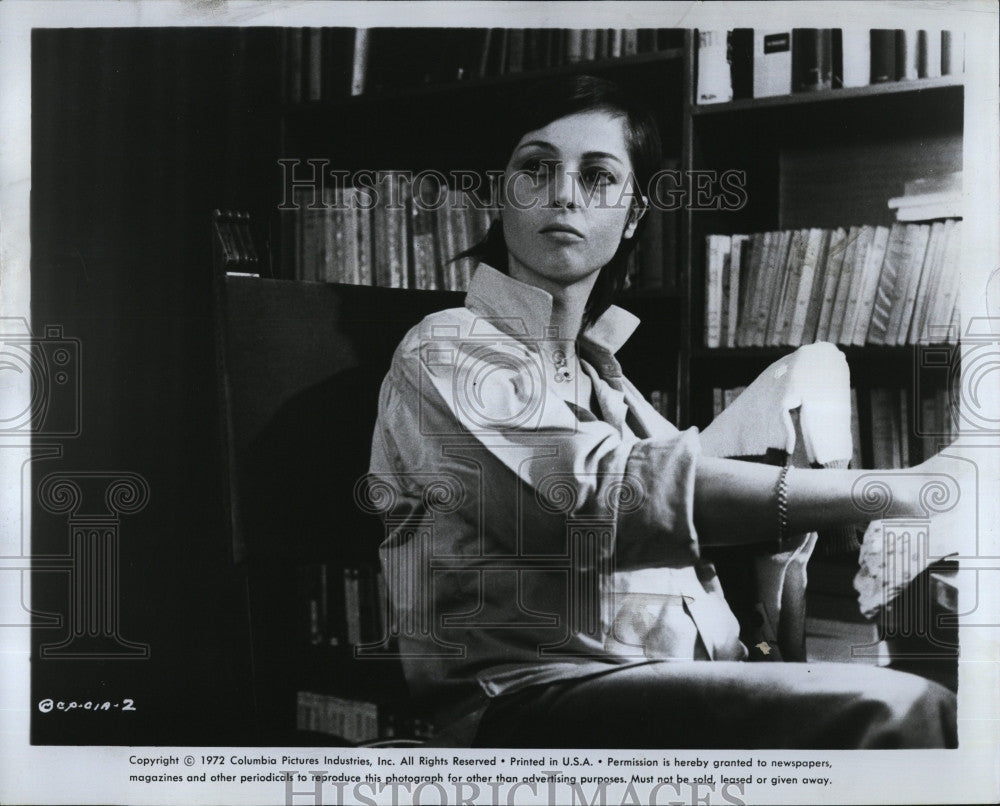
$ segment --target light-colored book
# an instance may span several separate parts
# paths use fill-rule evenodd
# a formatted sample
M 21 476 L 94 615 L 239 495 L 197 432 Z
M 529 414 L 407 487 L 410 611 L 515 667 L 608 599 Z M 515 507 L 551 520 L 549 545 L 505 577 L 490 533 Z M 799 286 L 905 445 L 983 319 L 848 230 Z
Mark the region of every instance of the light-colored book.
M 824 272 L 822 298 L 815 336 L 816 341 L 832 340 L 830 336 L 831 326 L 836 295 L 841 278 L 841 273 L 844 262 L 847 234 L 846 229 L 838 228 L 829 232 L 829 240 L 826 252 Z
M 914 311 L 917 294 L 926 259 L 931 226 L 924 224 L 908 225 L 907 239 L 905 253 L 904 274 L 896 306 L 892 311 L 886 333 L 885 344 L 898 345 L 905 343 Z
M 922 336 L 923 325 L 926 318 L 929 295 L 929 290 L 940 267 L 943 256 L 946 226 L 945 222 L 936 222 L 931 225 L 927 248 L 913 307 L 913 314 L 908 329 L 906 343 L 915 344 L 919 342 Z
M 839 338 L 837 343 L 845 345 L 853 344 L 854 336 L 865 278 L 865 273 L 875 234 L 875 227 L 868 225 L 864 225 L 858 229 L 852 269 L 851 284 L 848 293 L 847 307 Z
M 788 339 L 796 306 L 798 289 L 801 280 L 809 231 L 804 228 L 792 232 L 783 274 L 781 281 L 781 290 L 774 300 L 778 303 L 777 314 L 770 317 L 767 345 L 790 344 Z
M 839 344 L 843 343 L 842 334 L 848 314 L 849 295 L 855 276 L 855 266 L 859 236 L 861 227 L 850 227 L 846 237 L 841 264 L 841 269 L 828 330 L 826 336 L 827 341 Z
M 729 62 L 727 56 L 727 32 L 723 30 L 699 30 L 697 104 L 708 104 L 732 101 L 733 93 Z
M 796 346 L 813 341 L 822 299 L 824 266 L 829 236 L 829 230 L 814 228 L 809 230 L 797 298 L 791 324 L 786 343 Z
M 706 347 L 713 348 L 719 347 L 721 334 L 723 274 L 731 243 L 729 236 L 712 234 L 706 237 L 705 306 L 704 341 Z
M 842 44 L 842 86 L 846 88 L 853 87 L 859 87 L 868 85 L 870 76 L 870 33 L 868 28 L 842 28 L 841 40 Z
M 792 86 L 791 30 L 754 29 L 753 82 L 753 97 L 758 98 L 790 94 Z
M 853 337 L 850 343 L 857 346 L 864 346 L 874 304 L 883 262 L 888 242 L 889 227 L 877 226 L 871 244 L 866 256 L 862 287 L 860 292 Z

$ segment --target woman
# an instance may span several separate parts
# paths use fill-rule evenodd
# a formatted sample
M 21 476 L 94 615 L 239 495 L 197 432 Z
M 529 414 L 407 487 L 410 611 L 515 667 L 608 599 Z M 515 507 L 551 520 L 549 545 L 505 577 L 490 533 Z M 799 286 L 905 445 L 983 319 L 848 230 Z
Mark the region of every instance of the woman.
M 920 678 L 880 669 L 829 665 L 740 663 L 747 654 L 712 567 L 700 559 L 699 545 L 773 540 L 779 531 L 804 532 L 863 520 L 851 499 L 858 472 L 825 470 L 789 473 L 774 467 L 701 456 L 697 429 L 681 432 L 658 415 L 623 375 L 614 355 L 638 323 L 633 316 L 610 305 L 649 204 L 643 193 L 659 161 L 658 138 L 653 123 L 608 81 L 578 76 L 543 86 L 511 115 L 524 125 L 506 166 L 501 218 L 472 253 L 481 259 L 463 307 L 432 315 L 411 331 L 399 346 L 381 393 L 371 464 L 371 495 L 382 507 L 388 529 L 382 552 L 401 656 L 413 695 L 435 711 L 449 741 L 494 746 L 659 747 L 865 747 L 955 745 L 953 694 Z M 888 517 L 918 513 L 917 487 L 902 474 L 885 474 L 894 496 Z

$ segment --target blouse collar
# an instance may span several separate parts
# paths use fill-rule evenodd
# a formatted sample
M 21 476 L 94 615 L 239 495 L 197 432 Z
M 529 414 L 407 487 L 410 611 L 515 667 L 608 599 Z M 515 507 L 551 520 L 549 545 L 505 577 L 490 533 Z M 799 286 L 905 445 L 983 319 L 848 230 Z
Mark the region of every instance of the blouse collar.
M 516 338 L 544 338 L 548 335 L 551 322 L 553 297 L 542 289 L 515 279 L 482 262 L 477 268 L 471 280 L 465 304 L 471 311 L 490 317 L 492 325 Z M 637 317 L 621 308 L 612 305 L 590 326 L 581 335 L 581 340 L 601 351 L 614 354 L 622 347 L 641 322 Z

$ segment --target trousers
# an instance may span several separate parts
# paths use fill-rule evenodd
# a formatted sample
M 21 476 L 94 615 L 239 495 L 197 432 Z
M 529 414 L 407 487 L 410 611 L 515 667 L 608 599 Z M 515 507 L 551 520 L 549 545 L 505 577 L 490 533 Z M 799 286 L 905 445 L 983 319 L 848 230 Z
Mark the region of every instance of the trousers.
M 536 686 L 493 699 L 483 715 L 474 744 L 483 747 L 756 749 L 953 748 L 958 745 L 955 695 L 943 686 L 915 675 L 872 666 L 822 663 L 668 662 L 620 667 L 590 677 Z

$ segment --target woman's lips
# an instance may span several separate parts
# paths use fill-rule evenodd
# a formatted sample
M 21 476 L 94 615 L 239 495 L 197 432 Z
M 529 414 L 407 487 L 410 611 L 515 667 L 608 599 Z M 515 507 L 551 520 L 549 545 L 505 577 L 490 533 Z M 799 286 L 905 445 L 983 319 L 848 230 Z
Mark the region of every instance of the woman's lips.
M 571 226 L 566 224 L 552 224 L 544 227 L 540 230 L 541 233 L 559 240 L 578 240 L 584 238 L 583 233 Z

